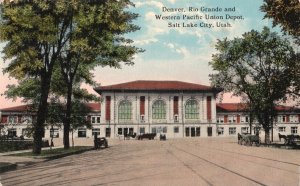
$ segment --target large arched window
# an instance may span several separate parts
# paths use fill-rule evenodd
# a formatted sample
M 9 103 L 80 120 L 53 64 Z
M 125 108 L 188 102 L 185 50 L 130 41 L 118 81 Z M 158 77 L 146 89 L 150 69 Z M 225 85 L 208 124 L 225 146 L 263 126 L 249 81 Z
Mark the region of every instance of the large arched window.
M 185 119 L 199 119 L 199 109 L 198 102 L 196 100 L 192 99 L 190 100 L 188 100 L 185 106 Z
M 166 119 L 166 106 L 165 102 L 161 100 L 158 100 L 154 102 L 152 108 L 152 118 L 155 119 Z
M 126 100 L 122 101 L 121 101 L 119 105 L 118 112 L 118 119 L 121 120 L 131 120 L 132 118 L 132 106 L 131 102 L 130 102 Z

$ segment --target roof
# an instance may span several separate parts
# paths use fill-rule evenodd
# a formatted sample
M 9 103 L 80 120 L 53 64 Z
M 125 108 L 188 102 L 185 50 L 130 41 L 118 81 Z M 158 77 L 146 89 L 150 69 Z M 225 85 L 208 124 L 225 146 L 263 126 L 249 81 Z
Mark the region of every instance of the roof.
M 243 103 L 217 103 L 216 108 L 217 108 L 217 112 L 242 112 L 247 110 L 247 105 Z
M 33 105 L 22 105 L 18 106 L 12 107 L 0 109 L 1 112 L 21 112 L 28 111 L 32 108 L 29 108 Z M 101 110 L 100 103 L 87 103 L 85 104 L 88 109 L 92 112 L 100 112 Z
M 217 89 L 209 86 L 198 84 L 184 82 L 178 81 L 152 81 L 138 80 L 140 81 L 135 81 L 118 84 L 105 86 L 96 87 L 94 90 L 101 94 L 104 91 L 114 92 L 133 91 L 182 91 L 213 92 L 218 92 L 222 91 L 221 89 Z
M 246 112 L 248 107 L 246 103 L 217 103 L 216 108 L 217 106 L 217 112 Z M 275 106 L 275 110 L 279 112 L 283 112 L 300 111 L 300 108 L 296 107 L 289 106 L 277 105 L 279 106 Z

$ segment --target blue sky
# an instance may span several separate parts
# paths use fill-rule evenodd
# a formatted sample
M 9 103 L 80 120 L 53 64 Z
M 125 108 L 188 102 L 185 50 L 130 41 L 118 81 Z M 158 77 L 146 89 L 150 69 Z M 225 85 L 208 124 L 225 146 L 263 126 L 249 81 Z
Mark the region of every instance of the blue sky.
M 263 4 L 263 0 L 131 0 L 136 5 L 128 10 L 139 14 L 141 16 L 133 22 L 140 26 L 140 30 L 127 35 L 134 40 L 134 45 L 147 50 L 143 53 L 137 54 L 134 59 L 135 65 L 131 66 L 123 66 L 122 69 L 102 68 L 96 68 L 94 72 L 96 81 L 102 85 L 106 85 L 137 80 L 176 80 L 204 84 L 209 86 L 209 75 L 212 71 L 208 64 L 211 59 L 212 54 L 216 52 L 214 48 L 217 39 L 240 37 L 244 33 L 253 29 L 258 30 L 262 30 L 263 26 L 271 26 L 271 20 L 263 20 L 263 13 L 259 10 L 261 5 Z M 162 7 L 177 8 L 184 8 L 186 11 L 190 6 L 195 7 L 204 7 L 213 8 L 211 7 L 230 8 L 235 7 L 237 11 L 231 14 L 238 15 L 243 15 L 244 20 L 235 22 L 229 21 L 233 26 L 230 28 L 168 28 L 168 21 L 160 21 L 155 19 L 155 14 L 162 14 Z M 4 92 L 6 85 L 15 81 L 9 79 L 7 75 L 0 75 L 0 94 Z M 5 100 L 3 96 L 0 97 L 1 104 L 0 107 L 4 107 L 5 103 L 11 105 L 11 100 Z M 0 60 L 0 68 L 6 67 L 1 58 Z M 176 15 L 176 13 L 164 13 L 164 15 Z M 203 15 L 202 11 L 196 13 Z M 0 50 L 4 45 L 0 44 Z M 186 12 L 185 14 L 194 14 Z M 88 88 L 92 91 L 92 87 Z M 222 13 L 216 13 L 221 15 Z
M 209 79 L 208 75 L 212 72 L 208 64 L 211 59 L 212 54 L 216 52 L 214 48 L 217 39 L 240 37 L 243 33 L 252 30 L 250 29 L 260 30 L 265 26 L 271 26 L 271 20 L 263 20 L 263 14 L 259 9 L 263 2 L 263 0 L 167 0 L 143 0 L 133 0 L 135 7 L 129 9 L 141 16 L 134 22 L 142 28 L 140 30 L 130 34 L 128 36 L 135 41 L 135 45 L 147 50 L 143 53 L 136 55 L 134 66 L 127 67 L 125 66 L 121 69 L 108 69 L 110 68 L 97 69 L 95 75 L 97 80 L 104 85 L 141 79 L 166 80 L 178 80 L 205 84 L 209 85 Z M 168 21 L 156 20 L 154 14 L 162 14 L 162 7 L 177 8 L 183 8 L 187 9 L 191 6 L 196 7 L 214 7 L 227 8 L 236 7 L 236 12 L 231 14 L 244 16 L 244 20 L 235 22 L 229 21 L 233 26 L 230 28 L 215 28 L 211 29 L 205 28 L 168 28 Z M 176 15 L 176 13 L 164 13 L 164 15 Z M 203 14 L 201 11 L 196 14 Z M 225 13 L 216 13 L 220 15 Z M 188 14 L 195 14 L 193 13 L 185 13 Z

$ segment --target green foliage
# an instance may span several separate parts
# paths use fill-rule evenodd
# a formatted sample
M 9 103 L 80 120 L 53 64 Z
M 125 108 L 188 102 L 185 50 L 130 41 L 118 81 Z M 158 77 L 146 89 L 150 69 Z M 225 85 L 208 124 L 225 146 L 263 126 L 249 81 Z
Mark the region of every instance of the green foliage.
M 138 30 L 139 28 L 131 22 L 139 15 L 126 11 L 126 7 L 134 5 L 128 0 L 96 0 L 92 1 L 72 0 L 49 1 L 39 0 L 20 0 L 11 2 L 7 1 L 2 3 L 0 29 L 0 42 L 5 42 L 7 43 L 3 51 L 5 60 L 10 60 L 10 62 L 5 70 L 11 76 L 19 80 L 36 79 L 40 86 L 36 88 L 36 102 L 38 106 L 37 113 L 37 121 L 35 127 L 35 143 L 40 145 L 42 127 L 45 121 L 47 112 L 47 102 L 50 90 L 51 81 L 52 91 L 60 95 L 64 94 L 67 99 L 67 119 L 69 120 L 71 96 L 83 96 L 89 99 L 93 99 L 93 96 L 87 94 L 86 90 L 78 90 L 82 82 L 93 84 L 91 70 L 98 66 L 108 66 L 117 68 L 121 67 L 121 63 L 132 64 L 133 55 L 142 50 L 132 45 L 132 41 L 124 37 L 124 34 Z M 20 87 L 16 86 L 11 87 L 15 90 L 8 91 L 9 95 L 16 96 L 22 96 L 26 94 L 22 91 L 26 90 L 21 83 Z M 57 68 L 61 68 L 61 75 L 58 74 Z M 27 100 L 33 94 L 25 96 Z M 57 77 L 59 81 L 52 83 Z M 40 149 L 37 148 L 36 152 L 39 153 Z M 76 90 L 73 95 L 72 90 Z
M 273 26 L 280 25 L 283 30 L 288 33 L 294 36 L 299 38 L 300 34 L 300 4 L 299 0 L 264 0 L 264 4 L 262 5 L 261 10 L 266 13 L 265 18 L 268 18 L 273 19 Z
M 242 38 L 236 38 L 232 40 L 225 39 L 217 41 L 216 48 L 219 52 L 219 53 L 214 54 L 210 64 L 215 72 L 217 73 L 209 75 L 211 76 L 212 85 L 216 87 L 224 87 L 225 92 L 234 92 L 235 95 L 240 96 L 246 96 L 249 104 L 249 106 L 254 113 L 259 122 L 264 128 L 267 133 L 272 125 L 272 119 L 275 115 L 274 106 L 276 102 L 286 98 L 288 92 L 294 84 L 295 78 L 294 67 L 296 63 L 295 59 L 295 53 L 288 40 L 283 39 L 274 32 L 265 27 L 262 32 L 255 31 L 253 30 L 244 34 Z

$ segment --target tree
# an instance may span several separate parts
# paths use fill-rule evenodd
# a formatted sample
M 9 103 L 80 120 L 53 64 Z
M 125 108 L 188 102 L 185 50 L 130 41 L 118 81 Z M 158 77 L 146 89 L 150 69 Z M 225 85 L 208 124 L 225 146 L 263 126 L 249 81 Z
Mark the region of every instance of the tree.
M 300 26 L 299 28 L 300 22 L 300 4 L 299 0 L 264 0 L 264 4 L 261 6 L 261 10 L 266 13 L 264 18 L 268 18 L 273 19 L 273 26 L 280 25 L 283 30 L 287 33 L 292 35 L 298 38 L 299 40 L 300 32 Z
M 43 127 L 47 113 L 47 103 L 49 95 L 51 81 L 54 67 L 56 63 L 62 62 L 62 70 L 66 75 L 69 80 L 75 77 L 76 72 L 80 67 L 76 67 L 76 64 L 70 67 L 71 63 L 63 63 L 66 61 L 76 63 L 77 58 L 95 66 L 100 65 L 104 65 L 118 66 L 113 63 L 122 60 L 129 63 L 138 49 L 130 45 L 131 41 L 121 37 L 121 34 L 139 29 L 130 22 L 138 15 L 125 12 L 123 9 L 133 4 L 128 0 L 105 0 L 85 1 L 75 0 L 71 1 L 67 0 L 55 1 L 31 0 L 5 1 L 2 5 L 0 31 L 0 41 L 7 43 L 3 51 L 5 60 L 10 59 L 11 61 L 5 71 L 15 78 L 19 80 L 26 78 L 36 78 L 40 84 L 37 91 L 38 100 L 37 119 L 34 125 L 34 142 L 33 153 L 39 154 L 41 151 Z M 121 56 L 113 60 L 108 59 L 115 54 L 126 54 L 127 58 Z M 67 132 L 69 124 L 65 125 Z M 65 143 L 68 147 L 68 137 Z M 79 52 L 83 55 L 78 57 Z M 88 52 L 86 55 L 81 52 Z M 68 104 L 68 111 L 71 107 Z M 88 71 L 92 68 L 86 68 Z
M 66 97 L 66 117 L 64 121 L 64 147 L 69 148 L 69 131 L 71 119 L 72 99 L 74 82 L 79 82 L 82 78 L 86 83 L 93 84 L 92 78 L 89 73 L 95 66 L 99 65 L 104 66 L 108 65 L 112 67 L 120 67 L 120 62 L 124 62 L 127 64 L 132 64 L 132 56 L 140 50 L 133 46 L 130 46 L 131 40 L 125 38 L 121 35 L 135 31 L 139 28 L 130 23 L 138 15 L 128 12 L 122 10 L 128 6 L 129 1 L 107 1 L 106 4 L 110 8 L 106 10 L 106 14 L 101 15 L 103 7 L 102 5 L 92 6 L 88 3 L 84 3 L 74 8 L 79 8 L 78 11 L 74 10 L 71 10 L 70 18 L 72 21 L 68 28 L 69 32 L 69 39 L 62 51 L 59 58 L 61 73 L 67 89 L 65 97 Z M 88 19 L 81 19 L 89 11 Z
M 255 31 L 253 30 L 243 34 L 243 38 L 236 38 L 232 40 L 218 40 L 216 47 L 218 53 L 214 54 L 210 63 L 213 69 L 217 73 L 209 75 L 211 76 L 212 85 L 216 87 L 224 87 L 224 90 L 228 92 L 234 92 L 235 95 L 240 96 L 246 96 L 249 106 L 258 122 L 263 128 L 265 132 L 265 142 L 269 144 L 270 138 L 270 130 L 273 124 L 273 120 L 276 114 L 274 107 L 277 101 L 285 99 L 288 91 L 292 85 L 294 77 L 295 53 L 288 40 L 287 39 L 283 39 L 276 33 L 271 31 L 265 26 L 261 32 Z

